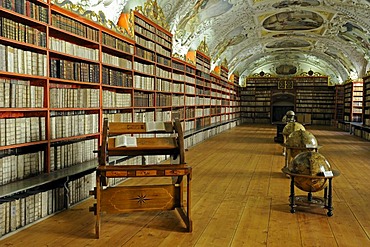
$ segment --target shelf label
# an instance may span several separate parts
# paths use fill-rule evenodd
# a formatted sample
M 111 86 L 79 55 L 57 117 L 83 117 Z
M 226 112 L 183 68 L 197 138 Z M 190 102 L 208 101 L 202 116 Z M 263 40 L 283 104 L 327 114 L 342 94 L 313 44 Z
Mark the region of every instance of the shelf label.
M 324 177 L 333 177 L 333 172 L 331 171 L 324 171 Z

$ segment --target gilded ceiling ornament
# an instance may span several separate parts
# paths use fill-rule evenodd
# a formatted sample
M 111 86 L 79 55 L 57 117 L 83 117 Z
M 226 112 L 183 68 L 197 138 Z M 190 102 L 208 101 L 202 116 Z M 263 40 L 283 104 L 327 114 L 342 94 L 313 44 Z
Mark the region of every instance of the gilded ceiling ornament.
M 207 44 L 206 43 L 206 38 L 204 38 L 199 45 L 197 49 L 199 51 L 209 56 L 209 49 Z
M 148 18 L 155 23 L 167 30 L 171 30 L 170 29 L 168 22 L 167 22 L 162 9 L 158 4 L 156 0 L 148 0 L 144 3 L 144 7 L 140 6 L 136 7 L 135 10 L 139 12 Z
M 225 57 L 221 64 L 221 66 L 227 69 L 228 69 L 228 62 L 226 58 Z

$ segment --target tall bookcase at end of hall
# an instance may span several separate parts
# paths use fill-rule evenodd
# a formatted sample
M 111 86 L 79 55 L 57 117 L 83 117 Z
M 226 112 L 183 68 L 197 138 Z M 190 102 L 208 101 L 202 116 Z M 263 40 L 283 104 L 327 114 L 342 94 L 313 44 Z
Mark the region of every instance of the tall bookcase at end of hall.
M 89 196 L 89 191 L 95 187 L 94 171 L 97 165 L 97 156 L 95 152 L 101 143 L 102 120 L 107 117 L 112 122 L 168 121 L 175 117 L 180 119 L 185 135 L 185 146 L 190 146 L 210 136 L 236 125 L 238 118 L 238 85 L 225 81 L 211 81 L 208 74 L 200 86 L 196 82 L 198 78 L 196 65 L 172 57 L 172 34 L 136 11 L 134 21 L 135 38 L 130 38 L 83 17 L 77 13 L 45 0 L 23 0 L 19 1 L 2 1 L 0 8 L 0 55 L 4 58 L 0 62 L 0 95 L 1 99 L 0 128 L 0 237 L 65 208 Z M 110 160 L 110 164 L 142 164 L 142 157 L 120 157 Z M 112 178 L 110 184 L 118 183 L 123 180 Z M 154 157 L 156 163 L 167 157 Z M 202 124 L 196 129 L 198 121 Z
M 334 118 L 335 106 L 335 87 L 328 85 L 328 77 L 324 76 L 300 76 L 288 78 L 268 77 L 260 76 L 262 77 L 252 77 L 246 79 L 246 86 L 241 89 L 240 98 L 242 121 L 249 123 L 266 123 L 279 122 L 287 110 L 294 110 L 297 116 L 306 124 L 327 125 L 331 125 Z

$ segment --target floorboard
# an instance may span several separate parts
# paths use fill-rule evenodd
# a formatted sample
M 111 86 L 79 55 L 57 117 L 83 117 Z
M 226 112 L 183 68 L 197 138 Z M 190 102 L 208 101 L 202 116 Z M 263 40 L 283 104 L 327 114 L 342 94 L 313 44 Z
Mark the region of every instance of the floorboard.
M 340 171 L 341 175 L 333 180 L 333 217 L 328 217 L 324 209 L 310 207 L 306 208 L 298 207 L 295 214 L 291 214 L 288 201 L 290 180 L 281 172 L 284 162 L 281 146 L 273 141 L 276 130 L 274 125 L 241 125 L 207 140 L 190 148 L 186 153 L 186 162 L 193 167 L 192 192 L 192 207 L 193 233 L 185 232 L 184 225 L 176 211 L 156 212 L 145 212 L 102 216 L 101 239 L 95 239 L 94 229 L 95 217 L 88 209 L 94 202 L 93 197 L 66 210 L 1 239 L 0 246 L 59 246 L 133 246 L 158 247 L 179 246 L 183 247 L 198 246 L 229 246 L 233 247 L 248 246 L 330 246 L 353 247 L 370 246 L 370 195 L 368 187 L 370 178 L 370 143 L 346 132 L 328 127 L 307 126 L 307 130 L 313 133 L 321 146 L 320 153 L 326 157 L 333 168 Z M 131 179 L 123 183 L 134 185 L 139 181 L 135 179 Z M 146 183 L 159 182 L 152 178 L 144 181 Z M 322 196 L 322 191 L 316 194 Z

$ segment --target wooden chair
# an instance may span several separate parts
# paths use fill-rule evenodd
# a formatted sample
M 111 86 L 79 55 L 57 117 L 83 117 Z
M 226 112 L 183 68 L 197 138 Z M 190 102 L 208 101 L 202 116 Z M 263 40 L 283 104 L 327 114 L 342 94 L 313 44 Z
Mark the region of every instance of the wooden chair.
M 101 216 L 102 212 L 111 213 L 123 213 L 158 210 L 172 210 L 176 209 L 186 226 L 187 231 L 192 232 L 191 207 L 191 186 L 192 168 L 185 164 L 184 147 L 184 139 L 181 124 L 177 121 L 164 123 L 164 129 L 148 132 L 148 125 L 145 123 L 132 123 L 110 122 L 104 118 L 102 140 L 102 144 L 98 151 L 99 155 L 99 165 L 96 172 L 96 187 L 91 193 L 96 197 L 96 203 L 89 210 L 94 212 L 96 216 L 96 237 L 99 238 L 101 226 Z M 136 156 L 138 155 L 169 155 L 174 159 L 178 160 L 177 164 L 118 165 L 108 165 L 108 158 L 111 156 Z M 112 187 L 106 186 L 108 178 L 117 178 L 120 177 L 132 178 L 153 177 L 172 177 L 172 181 L 167 184 L 147 184 L 136 186 L 125 186 L 123 182 L 120 186 Z M 144 134 L 149 133 L 161 134 L 166 133 L 170 136 L 152 137 L 136 137 L 136 146 L 122 146 L 116 147 L 116 138 L 123 134 Z M 187 176 L 186 186 L 186 190 L 184 190 L 183 176 Z M 186 206 L 184 206 L 184 200 L 186 194 Z

